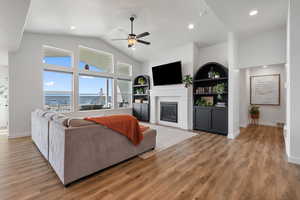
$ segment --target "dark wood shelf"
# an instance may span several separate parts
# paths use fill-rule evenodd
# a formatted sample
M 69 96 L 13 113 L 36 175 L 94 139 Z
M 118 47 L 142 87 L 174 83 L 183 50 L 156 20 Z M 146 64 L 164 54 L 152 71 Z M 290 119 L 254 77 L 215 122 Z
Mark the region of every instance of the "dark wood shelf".
M 149 122 L 150 118 L 150 92 L 149 94 L 150 87 L 150 77 L 146 75 L 140 75 L 136 77 L 133 82 L 132 87 L 135 94 L 131 95 L 133 96 L 132 100 L 133 104 L 133 116 L 134 116 L 140 121 L 142 121 Z M 140 77 L 144 79 L 144 84 L 140 84 L 139 81 Z M 136 94 L 137 90 L 142 90 L 143 94 Z M 136 102 L 135 103 L 136 100 L 146 101 L 149 103 Z
M 212 95 L 219 95 L 218 93 L 202 93 L 200 94 L 194 93 L 194 95 L 205 95 L 203 96 Z M 227 95 L 228 93 L 229 92 L 225 92 L 220 94 L 221 95 Z
M 228 80 L 228 77 L 219 77 L 221 78 L 209 79 L 210 78 L 204 79 L 196 80 L 192 81 L 195 83 L 202 82 L 207 82 L 220 81 L 224 80 L 224 81 Z
M 146 85 L 133 85 L 133 87 L 148 87 L 150 85 L 146 84 L 148 85 L 144 84 Z
M 135 96 L 148 96 L 148 94 L 132 94 Z
M 218 63 L 210 62 L 199 68 L 194 76 L 193 87 L 193 125 L 195 130 L 199 130 L 208 132 L 217 133 L 223 135 L 227 135 L 228 131 L 228 110 L 227 106 L 228 102 L 228 69 L 224 66 Z M 213 88 L 220 84 L 224 84 L 224 89 L 222 93 L 218 94 L 215 89 Z M 220 76 L 220 78 L 208 78 L 208 74 L 211 72 L 217 72 Z M 195 105 L 198 100 L 208 102 L 209 100 L 211 106 L 203 106 L 207 104 Z M 215 105 L 221 101 L 225 103 L 226 107 L 220 107 Z M 218 100 L 217 95 L 222 95 L 222 100 Z

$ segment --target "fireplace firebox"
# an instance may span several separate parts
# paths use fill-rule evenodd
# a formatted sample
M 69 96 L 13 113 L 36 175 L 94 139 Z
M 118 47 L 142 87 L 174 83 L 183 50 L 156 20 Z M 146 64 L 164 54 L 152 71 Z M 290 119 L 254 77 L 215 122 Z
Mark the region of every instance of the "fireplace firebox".
M 161 121 L 172 122 L 177 123 L 178 121 L 178 103 L 176 102 L 160 102 L 160 119 Z

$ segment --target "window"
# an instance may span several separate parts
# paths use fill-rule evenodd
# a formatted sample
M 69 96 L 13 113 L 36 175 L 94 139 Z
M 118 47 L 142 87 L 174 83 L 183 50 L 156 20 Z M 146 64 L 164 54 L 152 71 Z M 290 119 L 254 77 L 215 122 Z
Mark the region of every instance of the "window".
M 131 105 L 132 87 L 132 82 L 128 80 L 124 80 L 118 79 L 117 82 L 117 100 L 118 106 L 119 108 L 130 107 Z
M 128 64 L 124 63 L 118 63 L 117 66 L 117 72 L 119 75 L 123 75 L 130 76 L 132 75 L 132 66 Z
M 59 112 L 70 112 L 72 109 L 72 74 L 68 73 L 58 72 L 48 71 L 44 71 L 44 94 L 45 108 L 48 110 Z
M 80 75 L 79 78 L 79 96 L 80 110 L 91 110 L 104 109 L 108 109 L 112 107 L 112 79 L 110 78 L 99 77 L 93 76 Z
M 113 71 L 113 58 L 112 54 L 107 53 L 96 50 L 88 49 L 90 48 L 80 47 L 80 56 L 79 69 L 83 71 L 99 72 L 106 73 L 112 73 Z
M 59 49 L 52 47 L 45 46 L 44 48 L 44 52 L 43 63 L 47 65 L 62 67 L 69 67 L 69 69 L 72 65 L 72 58 L 70 52 Z

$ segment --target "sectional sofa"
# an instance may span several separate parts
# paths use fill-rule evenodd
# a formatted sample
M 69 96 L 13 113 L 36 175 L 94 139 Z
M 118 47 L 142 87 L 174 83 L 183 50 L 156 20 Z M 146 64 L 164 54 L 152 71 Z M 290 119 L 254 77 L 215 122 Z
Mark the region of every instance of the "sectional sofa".
M 145 152 L 154 149 L 156 144 L 156 130 L 150 129 L 144 132 L 144 140 L 137 146 L 133 145 L 126 137 L 112 130 L 98 124 L 86 120 L 67 117 L 63 115 L 45 112 L 37 110 L 32 113 L 32 139 L 42 154 L 49 162 L 63 184 L 67 185 L 79 179 L 94 173 L 98 171 L 114 165 Z

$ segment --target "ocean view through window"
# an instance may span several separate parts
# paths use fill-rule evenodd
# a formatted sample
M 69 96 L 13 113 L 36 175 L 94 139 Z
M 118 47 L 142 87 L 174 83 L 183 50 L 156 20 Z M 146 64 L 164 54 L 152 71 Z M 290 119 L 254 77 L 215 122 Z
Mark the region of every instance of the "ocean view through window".
M 45 109 L 50 111 L 61 112 L 70 112 L 72 109 L 72 74 L 60 72 L 44 71 L 44 93 Z
M 80 75 L 79 78 L 79 96 L 80 110 L 93 110 L 104 109 L 108 109 L 112 108 L 112 79 L 110 78 L 99 77 L 93 76 Z
M 132 65 L 124 63 L 118 62 L 115 65 L 113 54 L 99 50 L 88 48 L 90 47 L 79 46 L 79 54 L 74 59 L 72 51 L 49 46 L 43 46 L 43 55 L 42 59 L 44 71 L 43 87 L 44 93 L 44 106 L 46 110 L 57 112 L 72 112 L 107 109 L 120 108 L 130 108 L 132 104 L 132 84 L 131 80 L 132 72 Z

